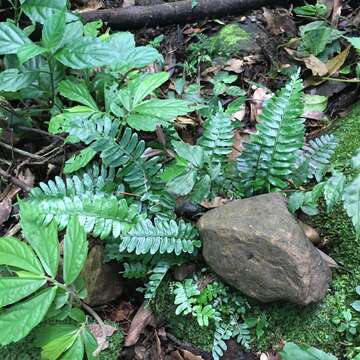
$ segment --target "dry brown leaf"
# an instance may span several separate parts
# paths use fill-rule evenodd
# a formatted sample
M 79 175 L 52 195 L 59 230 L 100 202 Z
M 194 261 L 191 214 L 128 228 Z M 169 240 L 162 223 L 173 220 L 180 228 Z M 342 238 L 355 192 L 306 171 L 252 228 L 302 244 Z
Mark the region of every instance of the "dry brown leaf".
M 207 200 L 201 203 L 201 207 L 202 206 L 207 209 L 211 209 L 216 208 L 225 204 L 231 201 L 230 199 L 223 198 L 219 196 L 217 196 L 211 200 Z
M 129 331 L 125 339 L 124 346 L 127 347 L 132 346 L 136 344 L 141 334 L 144 330 L 149 324 L 155 324 L 155 318 L 153 313 L 146 300 L 139 309 L 136 314 L 132 321 Z
M 351 46 L 349 46 L 339 54 L 333 58 L 328 61 L 326 65 L 328 72 L 330 76 L 333 75 L 342 67 L 346 60 L 349 54 Z
M 133 306 L 130 302 L 122 301 L 117 308 L 112 311 L 111 316 L 111 320 L 117 322 L 121 322 L 125 320 L 128 320 L 133 312 L 134 312 L 134 308 Z
M 237 59 L 235 58 L 230 58 L 226 63 L 224 69 L 225 70 L 237 73 L 238 74 L 242 73 L 244 70 L 244 60 Z
M 339 267 L 335 260 L 333 259 L 329 256 L 319 249 L 317 247 L 317 250 L 322 258 L 325 262 L 330 268 L 337 268 Z
M 170 356 L 167 356 L 166 360 L 184 360 L 183 355 L 182 357 L 178 350 L 171 352 Z
M 192 353 L 186 350 L 180 350 L 183 356 L 184 360 L 204 360 L 203 357 L 195 355 Z
M 269 94 L 267 90 L 259 87 L 260 88 L 256 88 L 251 99 L 251 111 L 250 118 L 252 122 L 256 122 L 256 121 L 258 117 L 261 113 L 264 105 L 264 102 L 269 99 L 273 96 L 273 93 Z
M 308 57 L 303 59 L 304 62 L 306 67 L 311 70 L 313 75 L 316 76 L 320 76 L 320 77 L 324 76 L 328 73 L 328 69 L 326 64 L 313 55 L 311 55 Z
M 240 110 L 236 112 L 231 115 L 231 120 L 236 121 L 234 120 L 242 121 L 244 118 L 246 113 L 246 109 L 245 104 L 239 109 Z
M 184 125 L 193 125 L 193 126 L 197 125 L 197 122 L 193 119 L 189 117 L 179 116 L 176 119 L 176 123 Z
M 97 341 L 100 346 L 102 341 L 98 341 L 103 339 L 103 331 L 102 327 L 98 324 L 89 324 L 88 327 L 90 331 L 93 335 Z M 104 328 L 106 335 L 106 337 L 109 337 L 113 335 L 117 330 L 114 326 L 107 325 L 105 323 Z M 102 351 L 108 348 L 109 346 L 109 342 L 107 341 L 103 343 L 102 342 L 101 351 Z
M 0 225 L 1 225 L 6 221 L 7 221 L 11 213 L 12 207 L 12 200 L 9 198 L 5 198 L 4 200 L 0 202 Z

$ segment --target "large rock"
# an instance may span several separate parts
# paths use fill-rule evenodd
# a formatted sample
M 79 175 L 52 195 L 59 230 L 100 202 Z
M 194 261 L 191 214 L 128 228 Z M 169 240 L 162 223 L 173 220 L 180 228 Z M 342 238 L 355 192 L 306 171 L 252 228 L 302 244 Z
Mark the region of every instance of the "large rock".
M 282 300 L 304 305 L 321 300 L 326 293 L 331 277 L 330 270 L 311 242 L 307 239 L 303 231 L 294 218 L 288 211 L 285 198 L 280 193 L 271 193 L 233 202 L 210 211 L 200 218 L 198 225 L 203 242 L 203 256 L 211 268 L 228 283 L 247 295 L 257 299 L 262 302 L 269 302 Z
M 104 248 L 100 245 L 96 245 L 91 248 L 82 274 L 85 280 L 85 284 L 87 292 L 87 297 L 85 300 L 88 304 L 93 306 L 105 304 L 117 299 L 122 293 L 123 288 L 121 283 L 121 279 L 119 273 L 119 269 L 112 265 L 104 262 Z

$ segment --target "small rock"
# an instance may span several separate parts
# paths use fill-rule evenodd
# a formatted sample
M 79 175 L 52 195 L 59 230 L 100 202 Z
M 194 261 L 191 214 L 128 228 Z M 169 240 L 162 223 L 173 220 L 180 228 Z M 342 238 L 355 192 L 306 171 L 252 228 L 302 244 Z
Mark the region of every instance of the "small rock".
M 300 226 L 303 230 L 306 236 L 313 244 L 318 245 L 321 241 L 319 233 L 313 227 L 298 220 L 298 222 Z
M 230 284 L 245 294 L 262 302 L 283 301 L 304 305 L 321 300 L 325 296 L 331 277 L 331 271 L 316 249 L 306 237 L 302 229 L 288 210 L 285 198 L 280 193 L 271 193 L 233 202 L 210 211 L 200 218 L 198 225 L 203 242 L 203 256 L 211 268 L 221 277 Z
M 87 297 L 85 300 L 90 306 L 101 305 L 116 300 L 122 293 L 123 288 L 121 283 L 121 279 L 119 274 L 119 270 L 110 264 L 104 262 L 104 249 L 102 245 L 96 245 L 90 250 L 83 272 L 83 278 L 84 276 L 87 292 Z

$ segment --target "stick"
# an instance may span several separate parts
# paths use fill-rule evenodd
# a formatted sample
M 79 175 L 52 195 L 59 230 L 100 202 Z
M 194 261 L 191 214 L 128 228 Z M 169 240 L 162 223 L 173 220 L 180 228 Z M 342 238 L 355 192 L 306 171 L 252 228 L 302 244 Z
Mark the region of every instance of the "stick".
M 189 23 L 206 18 L 214 18 L 229 15 L 236 15 L 267 5 L 271 6 L 289 3 L 285 0 L 199 0 L 197 5 L 192 7 L 192 0 L 183 0 L 170 3 L 148 6 L 135 6 L 123 8 L 113 8 L 96 10 L 79 13 L 85 22 L 89 22 L 100 19 L 107 23 L 107 25 L 115 29 L 119 29 L 140 28 L 146 26 L 154 26 L 167 25 L 179 23 Z
M 10 145 L 0 141 L 0 146 L 2 146 L 2 147 L 20 155 L 31 158 L 35 160 L 43 160 L 43 157 L 38 155 L 34 154 L 28 152 L 14 147 Z

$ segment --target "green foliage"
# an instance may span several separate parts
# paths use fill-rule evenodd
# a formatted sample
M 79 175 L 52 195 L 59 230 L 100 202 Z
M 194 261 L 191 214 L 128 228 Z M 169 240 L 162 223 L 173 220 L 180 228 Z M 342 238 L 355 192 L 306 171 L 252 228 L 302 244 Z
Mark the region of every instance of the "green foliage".
M 299 79 L 299 75 L 293 75 L 291 81 L 267 103 L 262 113 L 259 126 L 257 124 L 257 132 L 249 137 L 252 142 L 244 144 L 244 150 L 238 159 L 238 168 L 241 174 L 243 185 L 249 195 L 255 192 L 271 191 L 273 189 L 282 189 L 288 186 L 286 181 L 290 176 L 296 163 L 297 151 L 303 146 L 304 128 L 303 121 L 300 117 L 303 111 L 301 100 L 302 83 Z
M 201 294 L 196 285 L 192 279 L 188 279 L 183 283 L 177 283 L 174 291 L 175 297 L 175 304 L 178 305 L 176 309 L 176 315 L 182 314 L 186 315 L 191 313 L 193 309 L 192 308 L 192 304 L 196 301 L 194 296 Z
M 328 9 L 326 5 L 318 1 L 315 5 L 311 5 L 309 4 L 302 6 L 294 8 L 294 13 L 298 15 L 306 16 L 319 17 L 324 17 L 327 15 Z
M 291 342 L 287 342 L 284 347 L 284 348 L 280 353 L 282 359 L 287 360 L 297 359 L 310 360 L 338 360 L 334 355 L 327 354 L 320 350 L 306 345 L 297 345 Z
M 151 274 L 148 283 L 146 284 L 146 288 L 144 297 L 149 301 L 151 301 L 155 298 L 156 294 L 156 292 L 162 281 L 166 275 L 170 267 L 169 263 L 165 261 L 161 261 L 152 269 Z

